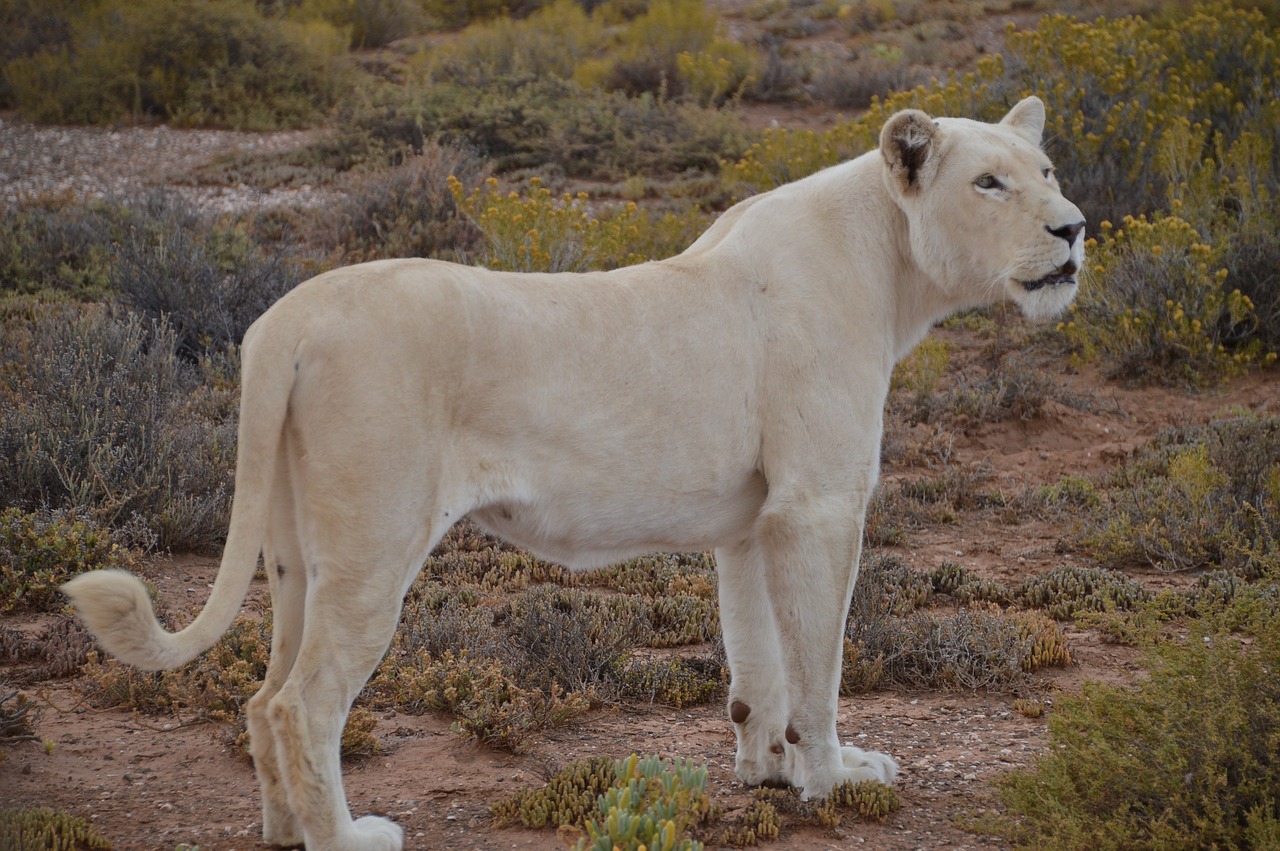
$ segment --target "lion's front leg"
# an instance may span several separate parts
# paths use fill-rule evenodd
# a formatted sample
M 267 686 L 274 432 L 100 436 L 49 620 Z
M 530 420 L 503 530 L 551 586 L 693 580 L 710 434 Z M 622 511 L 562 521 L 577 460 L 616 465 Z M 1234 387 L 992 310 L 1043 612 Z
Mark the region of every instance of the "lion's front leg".
M 788 710 L 783 729 L 784 749 L 790 783 L 802 788 L 805 799 L 825 796 L 840 782 L 874 780 L 891 783 L 897 772 L 896 763 L 887 755 L 840 746 L 835 727 L 842 662 L 844 628 L 861 550 L 862 506 L 853 507 L 834 501 L 790 499 L 785 509 L 766 511 L 757 524 L 755 542 L 763 557 L 766 582 L 779 641 L 782 670 L 785 674 Z

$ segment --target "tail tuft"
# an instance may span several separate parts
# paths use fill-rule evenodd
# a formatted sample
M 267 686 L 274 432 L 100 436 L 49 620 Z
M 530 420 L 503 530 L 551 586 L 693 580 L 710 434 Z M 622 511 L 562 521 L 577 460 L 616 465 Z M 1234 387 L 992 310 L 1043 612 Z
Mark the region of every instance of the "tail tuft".
M 72 601 L 77 612 L 105 650 L 123 662 L 145 670 L 173 669 L 195 657 L 201 648 L 191 648 L 163 629 L 155 614 L 145 585 L 139 578 L 121 570 L 99 570 L 82 574 L 63 585 L 61 589 Z

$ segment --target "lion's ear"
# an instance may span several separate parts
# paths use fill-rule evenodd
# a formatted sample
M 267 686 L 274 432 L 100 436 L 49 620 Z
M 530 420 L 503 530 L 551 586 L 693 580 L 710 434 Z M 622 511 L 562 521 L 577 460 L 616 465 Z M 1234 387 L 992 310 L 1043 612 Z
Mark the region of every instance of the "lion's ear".
M 939 128 L 930 116 L 920 110 L 905 110 L 895 114 L 886 123 L 880 135 L 880 151 L 900 190 L 904 192 L 914 192 L 930 171 L 931 160 L 935 157 Z
M 1038 97 L 1030 96 L 1017 103 L 999 123 L 1013 130 L 1037 147 L 1041 145 L 1046 115 L 1045 105 Z

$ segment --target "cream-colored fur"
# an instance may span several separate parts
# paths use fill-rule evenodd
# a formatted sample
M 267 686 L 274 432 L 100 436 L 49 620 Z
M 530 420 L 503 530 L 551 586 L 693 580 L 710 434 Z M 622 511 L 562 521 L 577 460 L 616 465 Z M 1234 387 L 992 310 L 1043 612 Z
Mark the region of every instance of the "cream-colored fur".
M 835 729 L 843 627 L 857 571 L 866 507 L 876 482 L 882 413 L 892 368 L 938 320 L 958 310 L 1010 298 L 1032 317 L 1051 316 L 1072 301 L 1083 256 L 1083 216 L 1060 193 L 1040 144 L 1044 107 L 1034 98 L 1019 103 L 998 126 L 903 111 L 886 122 L 879 150 L 738 204 L 678 257 L 601 274 L 509 274 L 427 260 L 378 261 L 322 274 L 279 300 L 246 334 L 236 495 L 222 569 L 204 610 L 189 628 L 170 635 L 157 624 L 140 581 L 120 572 L 90 572 L 65 586 L 77 609 L 107 650 L 137 667 L 168 669 L 206 650 L 234 619 L 262 552 L 275 605 L 272 659 L 265 684 L 246 712 L 263 797 L 265 841 L 321 849 L 399 849 L 402 831 L 385 818 L 350 818 L 341 783 L 338 742 L 350 705 L 391 641 L 404 593 L 447 528 L 463 517 L 542 556 L 582 570 L 646 552 L 715 549 L 739 776 L 745 783 L 785 782 L 819 798 L 843 780 L 893 781 L 897 768 L 890 756 L 841 746 Z

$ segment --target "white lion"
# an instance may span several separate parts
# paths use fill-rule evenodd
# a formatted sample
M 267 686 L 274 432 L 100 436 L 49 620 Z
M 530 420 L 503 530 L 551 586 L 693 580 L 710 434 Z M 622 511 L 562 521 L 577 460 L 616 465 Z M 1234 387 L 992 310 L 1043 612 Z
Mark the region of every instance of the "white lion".
M 835 730 L 843 629 L 857 572 L 866 509 L 876 483 L 883 408 L 893 368 L 939 319 L 960 310 L 1011 298 L 1030 317 L 1052 316 L 1072 302 L 1083 257 L 1083 215 L 1061 193 L 1041 143 L 1045 107 L 1028 97 L 994 125 L 903 110 L 885 123 L 878 150 L 735 205 L 681 256 L 599 274 L 512 274 L 419 259 L 367 263 L 322 274 L 285 295 L 245 336 L 236 493 L 222 565 L 208 604 L 190 626 L 173 635 L 160 628 L 141 582 L 123 572 L 93 572 L 64 586 L 104 649 L 140 668 L 178 667 L 211 646 L 234 620 L 262 553 L 274 606 L 272 657 L 264 685 L 246 709 L 252 752 L 262 789 L 265 841 L 314 849 L 400 849 L 402 829 L 382 817 L 350 818 L 342 786 L 338 743 L 350 705 L 390 644 L 406 589 L 449 526 L 466 516 L 506 540 L 580 571 L 651 551 L 715 550 L 724 638 L 732 677 L 727 707 L 737 736 L 736 772 L 744 783 L 790 783 L 819 798 L 843 781 L 892 781 L 898 768 L 888 755 L 841 746 Z

